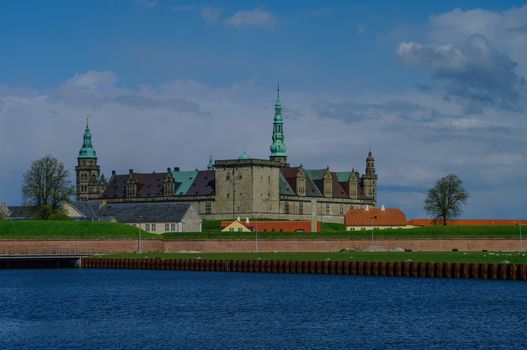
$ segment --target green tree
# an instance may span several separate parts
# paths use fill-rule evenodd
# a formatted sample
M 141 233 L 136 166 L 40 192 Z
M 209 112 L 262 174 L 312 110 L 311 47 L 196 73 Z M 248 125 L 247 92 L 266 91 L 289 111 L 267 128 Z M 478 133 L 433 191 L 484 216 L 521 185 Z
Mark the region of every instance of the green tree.
M 37 160 L 32 163 L 31 167 L 24 175 L 24 180 L 22 190 L 24 201 L 30 212 L 33 217 L 39 219 L 46 219 L 63 216 L 63 203 L 70 201 L 70 196 L 75 192 L 69 178 L 69 171 L 65 169 L 64 164 L 49 154 L 41 159 Z
M 8 218 L 10 215 L 11 214 L 8 208 L 5 204 L 0 203 L 0 220 Z
M 466 203 L 470 196 L 468 192 L 464 189 L 462 180 L 457 175 L 450 174 L 440 179 L 439 179 L 433 187 L 429 189 L 427 197 L 424 203 L 424 210 L 433 216 L 435 220 L 441 220 L 443 225 L 447 225 L 449 220 L 460 215 L 462 211 L 461 205 Z

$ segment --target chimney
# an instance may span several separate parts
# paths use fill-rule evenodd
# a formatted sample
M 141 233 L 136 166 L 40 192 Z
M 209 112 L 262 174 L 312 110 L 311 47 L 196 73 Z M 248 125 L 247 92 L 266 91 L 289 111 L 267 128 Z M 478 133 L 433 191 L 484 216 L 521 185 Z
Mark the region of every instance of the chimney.
M 112 170 L 112 176 L 115 176 L 116 175 L 116 171 L 114 170 Z
M 129 169 L 129 174 L 133 174 L 133 169 Z

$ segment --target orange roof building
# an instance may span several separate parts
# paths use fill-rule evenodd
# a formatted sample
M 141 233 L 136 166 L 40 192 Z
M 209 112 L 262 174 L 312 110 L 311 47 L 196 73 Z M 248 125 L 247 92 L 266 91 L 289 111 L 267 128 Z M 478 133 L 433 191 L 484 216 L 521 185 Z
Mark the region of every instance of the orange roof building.
M 398 208 L 367 208 L 351 209 L 345 214 L 345 220 L 346 230 L 350 231 L 357 230 L 386 229 L 397 228 L 412 228 L 407 223 L 406 215 Z

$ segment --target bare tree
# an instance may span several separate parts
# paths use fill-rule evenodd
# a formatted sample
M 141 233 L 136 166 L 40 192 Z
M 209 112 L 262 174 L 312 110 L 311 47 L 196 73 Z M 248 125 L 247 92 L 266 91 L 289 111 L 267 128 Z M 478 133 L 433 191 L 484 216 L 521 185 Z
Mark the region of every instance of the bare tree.
M 64 164 L 49 154 L 41 159 L 37 160 L 32 163 L 31 167 L 24 175 L 24 180 L 22 190 L 23 198 L 33 217 L 40 219 L 46 219 L 63 213 L 62 204 L 70 200 L 70 196 L 74 193 L 73 188 L 69 179 L 69 171 L 65 169 Z
M 8 208 L 5 204 L 0 203 L 0 220 L 8 218 L 11 214 Z
M 468 192 L 464 189 L 462 180 L 457 175 L 450 174 L 438 180 L 434 186 L 428 191 L 428 195 L 424 204 L 424 210 L 431 214 L 435 220 L 441 220 L 443 225 L 447 225 L 448 221 L 449 220 L 460 215 L 462 211 L 461 205 L 466 203 L 466 202 L 470 196 Z

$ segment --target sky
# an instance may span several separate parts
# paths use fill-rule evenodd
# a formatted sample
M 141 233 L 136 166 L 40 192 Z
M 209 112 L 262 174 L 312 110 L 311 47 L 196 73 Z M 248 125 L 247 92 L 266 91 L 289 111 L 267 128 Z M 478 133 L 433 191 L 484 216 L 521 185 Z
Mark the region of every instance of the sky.
M 378 175 L 378 205 L 401 208 L 410 218 L 428 217 L 422 208 L 427 190 L 441 177 L 451 173 L 458 175 L 471 195 L 461 218 L 527 219 L 527 85 L 527 3 L 512 1 L 299 1 L 227 1 L 201 2 L 168 0 L 20 1 L 0 1 L 0 202 L 20 205 L 22 178 L 33 161 L 50 153 L 64 163 L 73 176 L 87 114 L 102 172 L 108 177 L 113 169 L 124 174 L 131 168 L 138 172 L 165 171 L 168 166 L 186 169 L 205 168 L 210 155 L 215 159 L 233 159 L 246 150 L 253 158 L 269 157 L 276 86 L 279 81 L 289 163 L 307 168 L 364 171 L 366 154 L 371 147 Z

